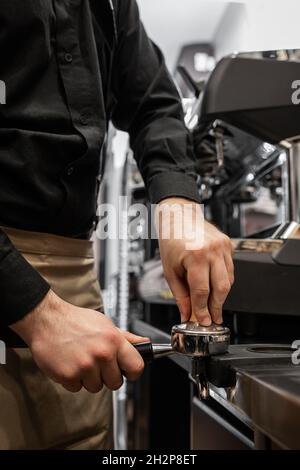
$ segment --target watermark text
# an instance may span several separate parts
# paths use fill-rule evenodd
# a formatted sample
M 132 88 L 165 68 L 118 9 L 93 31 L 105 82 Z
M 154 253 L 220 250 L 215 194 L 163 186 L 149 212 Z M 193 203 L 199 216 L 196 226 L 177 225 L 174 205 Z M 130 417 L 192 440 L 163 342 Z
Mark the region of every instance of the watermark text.
M 112 204 L 100 204 L 97 211 L 98 221 L 96 232 L 97 238 L 101 240 L 128 240 L 144 240 L 148 239 L 173 240 L 181 240 L 185 245 L 185 249 L 189 250 L 198 249 L 203 246 L 204 234 L 204 212 L 203 207 L 199 204 L 191 202 L 181 203 L 181 202 L 153 204 L 148 206 L 144 204 L 129 204 L 128 197 L 120 197 L 118 201 L 117 207 Z
M 0 80 L 0 105 L 2 105 L 6 104 L 6 85 L 4 81 L 2 80 Z

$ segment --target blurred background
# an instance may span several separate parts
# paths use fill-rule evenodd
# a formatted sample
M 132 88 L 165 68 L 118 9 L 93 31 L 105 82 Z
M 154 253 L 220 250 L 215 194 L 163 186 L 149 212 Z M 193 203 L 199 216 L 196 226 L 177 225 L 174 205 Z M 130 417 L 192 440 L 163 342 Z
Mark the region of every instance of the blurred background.
M 278 49 L 289 49 L 300 47 L 299 30 L 299 21 L 300 5 L 298 0 L 273 1 L 269 0 L 247 0 L 236 2 L 205 0 L 138 0 L 143 20 L 149 35 L 162 49 L 166 56 L 169 68 L 173 72 L 182 45 L 203 42 L 214 44 L 216 58 L 218 59 L 227 54 L 237 51 L 269 50 Z

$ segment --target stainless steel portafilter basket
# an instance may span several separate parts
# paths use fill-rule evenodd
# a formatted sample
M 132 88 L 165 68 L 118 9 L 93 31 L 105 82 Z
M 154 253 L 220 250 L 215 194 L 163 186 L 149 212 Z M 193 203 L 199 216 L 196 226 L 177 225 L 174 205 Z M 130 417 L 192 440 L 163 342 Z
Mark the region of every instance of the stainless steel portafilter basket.
M 192 370 L 191 374 L 197 385 L 198 385 L 200 397 L 204 399 L 208 398 L 209 394 L 208 384 L 205 375 L 205 364 L 203 359 L 215 355 L 225 354 L 228 350 L 230 339 L 230 330 L 225 326 L 213 324 L 209 326 L 202 326 L 197 322 L 186 322 L 172 327 L 171 334 L 171 340 L 170 344 L 156 344 L 151 342 L 141 343 L 134 345 L 143 358 L 146 364 L 152 362 L 154 359 L 167 356 L 175 353 L 184 355 L 192 358 Z

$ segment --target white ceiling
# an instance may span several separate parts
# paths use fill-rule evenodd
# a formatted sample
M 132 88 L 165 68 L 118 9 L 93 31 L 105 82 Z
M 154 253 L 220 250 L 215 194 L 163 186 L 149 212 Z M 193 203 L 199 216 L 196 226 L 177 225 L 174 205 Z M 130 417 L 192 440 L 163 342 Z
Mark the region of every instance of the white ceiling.
M 149 35 L 160 47 L 164 51 L 169 68 L 173 70 L 182 45 L 195 42 L 208 42 L 214 39 L 215 33 L 227 6 L 228 2 L 223 0 L 138 0 L 142 19 Z

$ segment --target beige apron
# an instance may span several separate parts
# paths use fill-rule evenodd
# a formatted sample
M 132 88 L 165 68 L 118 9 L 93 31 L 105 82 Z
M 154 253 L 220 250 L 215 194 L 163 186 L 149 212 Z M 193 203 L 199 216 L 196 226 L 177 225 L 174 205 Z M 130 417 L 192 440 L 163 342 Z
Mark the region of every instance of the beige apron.
M 14 450 L 29 449 L 113 449 L 112 402 L 111 392 L 105 388 L 97 394 L 90 394 L 84 389 L 74 394 L 67 391 L 61 386 L 48 379 L 35 364 L 28 348 L 9 348 L 7 352 L 6 365 L 0 365 L 0 449 Z M 93 246 L 91 241 L 80 240 L 39 233 L 35 233 L 2 227 L 13 243 L 30 263 L 48 282 L 55 293 L 65 300 L 77 306 L 98 310 L 103 308 L 99 286 L 94 268 Z

